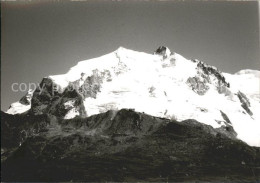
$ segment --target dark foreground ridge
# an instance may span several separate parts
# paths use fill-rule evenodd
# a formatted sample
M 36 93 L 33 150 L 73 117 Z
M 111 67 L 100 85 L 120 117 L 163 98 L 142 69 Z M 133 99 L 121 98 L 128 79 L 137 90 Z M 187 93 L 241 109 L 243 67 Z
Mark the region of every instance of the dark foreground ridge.
M 187 120 L 180 122 L 151 116 L 131 110 L 123 109 L 119 111 L 111 111 L 86 118 L 77 118 L 66 120 L 45 114 L 36 116 L 31 114 L 11 115 L 1 112 L 1 155 L 2 181 L 100 181 L 208 181 L 255 182 L 260 180 L 260 148 L 252 147 L 236 139 L 232 127 L 215 129 L 210 126 L 202 124 L 194 120 Z

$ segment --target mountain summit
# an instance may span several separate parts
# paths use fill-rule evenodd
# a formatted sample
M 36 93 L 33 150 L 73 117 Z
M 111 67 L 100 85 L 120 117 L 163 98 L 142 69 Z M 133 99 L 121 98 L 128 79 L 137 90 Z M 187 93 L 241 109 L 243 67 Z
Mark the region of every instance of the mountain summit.
M 233 128 L 237 134 L 237 138 L 242 140 L 252 146 L 260 146 L 260 116 L 258 111 L 260 111 L 259 96 L 259 82 L 258 71 L 251 72 L 247 69 L 245 72 L 241 71 L 234 75 L 222 72 L 216 68 L 196 59 L 192 60 L 187 59 L 166 47 L 161 46 L 152 54 L 134 51 L 121 47 L 113 52 L 97 58 L 81 61 L 75 66 L 70 69 L 66 74 L 49 76 L 44 78 L 38 88 L 33 92 L 33 96 L 29 98 L 30 92 L 25 98 L 11 105 L 7 112 L 10 114 L 17 114 L 26 113 L 36 115 L 49 114 L 61 119 L 71 119 L 78 116 L 83 117 L 87 117 L 106 112 L 110 110 L 118 110 L 126 108 L 145 113 L 152 116 L 181 121 L 189 119 L 193 119 L 216 128 Z
M 1 111 L 1 180 L 15 182 L 108 182 L 137 182 L 141 181 L 158 182 L 204 181 L 225 182 L 231 181 L 256 182 L 260 180 L 260 147 L 254 147 L 260 145 L 259 94 L 259 71 L 243 70 L 235 74 L 222 73 L 219 69 L 196 59 L 189 60 L 165 47 L 161 46 L 152 54 L 143 53 L 120 47 L 115 51 L 104 56 L 80 62 L 63 75 L 54 75 L 43 78 L 38 88 L 34 91 L 30 91 L 17 102 L 12 104 L 6 113 Z

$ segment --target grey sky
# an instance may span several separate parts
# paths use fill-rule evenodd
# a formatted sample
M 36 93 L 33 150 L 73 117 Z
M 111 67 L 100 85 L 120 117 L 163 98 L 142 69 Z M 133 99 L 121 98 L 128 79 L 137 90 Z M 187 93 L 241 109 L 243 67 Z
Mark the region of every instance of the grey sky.
M 120 46 L 139 51 L 152 52 L 160 45 L 168 46 L 171 50 L 180 54 L 187 58 L 196 58 L 214 66 L 225 72 L 233 73 L 243 69 L 260 69 L 259 56 L 259 27 L 258 2 L 211 2 L 203 1 L 199 2 L 167 1 L 151 1 L 147 2 L 134 1 L 114 2 L 110 1 L 64 2 L 41 2 L 3 2 L 1 7 L 2 19 L 1 41 L 2 45 L 1 72 L 1 109 L 6 110 L 12 102 L 19 100 L 25 94 L 21 92 L 12 92 L 11 87 L 13 82 L 21 83 L 40 82 L 44 76 L 65 73 L 79 61 L 103 55 L 115 50 Z

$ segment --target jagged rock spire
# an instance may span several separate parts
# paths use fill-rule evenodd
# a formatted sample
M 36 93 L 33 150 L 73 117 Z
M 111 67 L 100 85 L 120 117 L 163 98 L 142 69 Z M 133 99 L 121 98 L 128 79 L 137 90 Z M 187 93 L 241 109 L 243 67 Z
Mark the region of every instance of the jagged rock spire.
M 161 55 L 162 55 L 164 59 L 170 56 L 171 52 L 169 48 L 164 46 L 160 46 L 154 53 L 154 54 Z

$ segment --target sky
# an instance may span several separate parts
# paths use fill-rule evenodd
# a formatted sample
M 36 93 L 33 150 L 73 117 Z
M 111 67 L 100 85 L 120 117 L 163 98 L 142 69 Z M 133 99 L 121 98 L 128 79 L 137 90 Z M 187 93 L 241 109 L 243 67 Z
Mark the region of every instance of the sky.
M 27 92 L 23 91 L 16 92 L 12 91 L 12 84 L 31 83 L 39 83 L 45 76 L 65 73 L 79 61 L 101 56 L 116 50 L 119 46 L 138 51 L 152 53 L 161 45 L 169 47 L 171 51 L 176 52 L 189 59 L 195 58 L 217 67 L 224 72 L 234 73 L 242 69 L 251 69 L 260 70 L 259 41 L 259 5 L 257 1 L 224 1 L 220 2 L 212 1 L 136 1 L 58 1 L 54 2 L 46 1 L 1 2 L 1 110 L 6 111 L 11 103 L 19 100 Z

